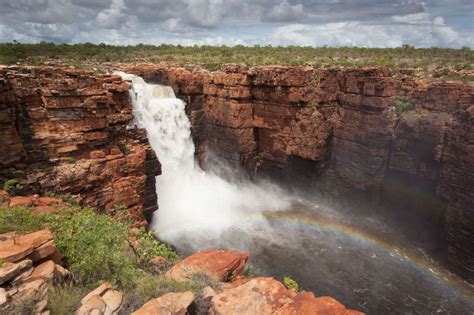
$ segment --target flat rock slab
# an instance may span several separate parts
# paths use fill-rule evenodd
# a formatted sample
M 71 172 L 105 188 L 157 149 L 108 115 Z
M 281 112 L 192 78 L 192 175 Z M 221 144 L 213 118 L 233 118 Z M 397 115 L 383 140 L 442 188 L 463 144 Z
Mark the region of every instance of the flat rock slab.
M 8 262 L 3 264 L 3 265 L 0 269 L 0 285 L 12 279 L 18 275 L 24 270 L 32 266 L 32 261 L 30 260 L 24 260 L 18 263 L 12 263 Z
M 6 240 L 0 241 L 0 259 L 7 262 L 16 262 L 21 260 L 30 255 L 34 256 L 33 260 L 36 261 L 47 257 L 48 256 L 53 254 L 56 250 L 52 237 L 51 231 L 47 230 L 42 230 L 24 235 L 14 235 L 11 237 L 6 238 Z
M 211 301 L 211 314 L 237 314 L 241 315 L 248 314 L 272 314 L 286 304 L 291 302 L 296 293 L 287 289 L 282 283 L 272 278 L 259 277 L 246 282 L 239 286 L 230 288 L 225 290 L 221 293 L 214 296 Z
M 195 273 L 203 273 L 217 281 L 224 282 L 233 280 L 239 275 L 240 275 L 249 257 L 249 253 L 242 253 L 230 250 L 205 250 L 192 255 L 180 262 L 167 272 L 167 276 L 175 280 L 180 281 L 192 278 Z
M 158 298 L 151 300 L 142 306 L 139 310 L 135 311 L 132 315 L 171 315 L 169 314 L 178 315 L 184 315 L 188 314 L 188 309 L 192 302 L 194 301 L 195 297 L 193 293 L 189 291 L 185 292 L 179 293 L 169 293 L 162 296 Z

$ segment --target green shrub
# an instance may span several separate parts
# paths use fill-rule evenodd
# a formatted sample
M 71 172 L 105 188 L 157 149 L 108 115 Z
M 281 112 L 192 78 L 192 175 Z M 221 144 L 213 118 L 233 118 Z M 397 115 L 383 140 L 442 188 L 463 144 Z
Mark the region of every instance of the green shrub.
M 48 172 L 52 170 L 52 165 L 48 163 L 44 163 L 39 166 L 40 170 L 42 170 L 44 172 Z
M 299 285 L 295 280 L 288 276 L 285 276 L 283 280 L 284 285 L 289 289 L 294 289 L 292 290 L 300 291 L 300 289 Z
M 54 218 L 51 223 L 51 227 L 55 234 L 55 240 L 57 248 L 64 256 L 67 267 L 79 278 L 82 283 L 91 283 L 100 279 L 112 281 L 118 280 L 126 286 L 131 284 L 133 278 L 137 272 L 132 255 L 126 241 L 128 237 L 128 229 L 127 225 L 121 222 L 115 222 L 108 216 L 104 214 L 98 214 L 89 208 L 78 211 L 67 211 L 63 216 Z
M 118 145 L 119 148 L 121 152 L 125 155 L 127 155 L 129 152 L 129 150 L 126 144 L 124 143 L 122 143 Z
M 249 277 L 253 277 L 258 275 L 258 272 L 255 267 L 249 264 L 246 264 L 242 273 L 244 276 Z
M 20 170 L 16 170 L 12 173 L 12 177 L 16 179 L 23 178 L 25 175 L 24 171 Z
M 76 162 L 76 159 L 73 157 L 69 157 L 65 158 L 66 163 L 73 164 L 77 163 Z
M 8 196 L 0 195 L 0 204 L 6 201 L 8 201 L 9 197 Z
M 1 259 L 0 260 L 0 267 L 2 267 L 5 263 L 5 261 Z
M 405 97 L 398 97 L 394 100 L 395 112 L 397 116 L 399 116 L 408 111 L 414 110 L 415 109 L 415 105 L 409 101 L 409 99 Z
M 30 232 L 34 231 L 39 230 L 43 227 L 45 220 L 46 215 L 32 215 L 31 210 L 25 207 L 18 207 L 8 208 L 0 207 L 0 234 L 15 231 L 22 233 Z
M 179 256 L 173 251 L 169 245 L 161 243 L 155 239 L 155 235 L 153 231 L 146 231 L 141 228 L 137 234 L 137 239 L 139 243 L 139 246 L 136 251 L 139 261 L 140 265 L 146 265 L 153 257 L 157 256 L 161 256 L 167 259 L 167 261 L 173 264 L 179 261 Z
M 4 185 L 3 189 L 13 195 L 17 193 L 16 192 L 22 189 L 23 187 L 18 181 L 16 178 L 12 178 L 14 179 L 10 179 L 5 182 Z
M 109 214 L 114 220 L 123 221 L 123 222 L 128 221 L 130 217 L 129 212 L 127 207 L 123 205 L 115 205 L 110 211 L 109 209 Z

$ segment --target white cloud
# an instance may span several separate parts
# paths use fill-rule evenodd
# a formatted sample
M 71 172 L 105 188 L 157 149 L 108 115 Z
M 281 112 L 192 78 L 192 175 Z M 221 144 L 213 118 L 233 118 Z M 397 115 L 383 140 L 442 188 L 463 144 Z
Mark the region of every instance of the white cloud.
M 123 24 L 127 21 L 128 17 L 122 11 L 127 9 L 122 0 L 112 0 L 110 7 L 102 11 L 97 15 L 96 20 L 97 25 L 102 28 L 113 29 L 119 28 Z
M 399 16 L 393 17 L 395 24 L 376 25 L 359 22 L 351 22 L 329 23 L 320 25 L 302 24 L 294 24 L 282 26 L 275 29 L 271 36 L 271 42 L 276 45 L 292 44 L 294 45 L 317 46 L 327 45 L 334 46 L 390 47 L 396 47 L 405 44 L 410 44 L 420 47 L 442 46 L 440 47 L 457 46 L 472 46 L 474 43 L 472 37 L 464 37 L 450 27 L 444 24 L 444 19 L 441 17 L 437 17 L 432 21 L 429 20 L 429 15 L 423 14 L 416 14 L 408 16 Z
M 306 15 L 303 4 L 299 4 L 291 5 L 288 1 L 284 0 L 283 2 L 272 7 L 267 16 L 268 20 L 276 22 L 280 22 L 293 21 L 296 19 L 303 19 Z
M 474 3 L 466 0 L 457 0 L 442 2 L 435 0 L 370 0 L 357 1 L 345 0 L 115 0 L 0 0 L 0 41 L 10 41 L 14 39 L 21 41 L 34 42 L 43 40 L 59 42 L 103 42 L 117 44 L 153 43 L 158 44 L 165 42 L 186 45 L 206 43 L 220 45 L 248 44 L 299 45 L 346 45 L 392 47 L 407 43 L 417 46 L 447 46 L 451 47 L 474 46 L 474 37 L 472 30 Z M 459 18 L 460 13 L 471 16 L 471 20 Z

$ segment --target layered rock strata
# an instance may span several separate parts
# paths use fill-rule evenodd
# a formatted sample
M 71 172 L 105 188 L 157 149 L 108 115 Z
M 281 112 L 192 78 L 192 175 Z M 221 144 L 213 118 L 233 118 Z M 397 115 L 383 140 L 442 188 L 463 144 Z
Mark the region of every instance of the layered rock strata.
M 122 81 L 119 76 L 109 75 L 98 75 L 92 72 L 63 68 L 42 67 L 22 68 L 0 68 L 0 172 L 0 181 L 7 184 L 10 192 L 22 194 L 40 193 L 71 194 L 78 196 L 81 204 L 95 207 L 104 211 L 109 211 L 115 207 L 122 206 L 128 208 L 131 216 L 139 220 L 149 216 L 157 207 L 157 199 L 155 187 L 155 176 L 160 173 L 160 164 L 148 142 L 145 130 L 133 126 L 132 106 L 129 101 L 129 83 Z
M 122 70 L 143 76 L 148 81 L 172 86 L 177 96 L 186 102 L 198 159 L 205 166 L 206 160 L 216 156 L 230 163 L 240 164 L 253 175 L 266 174 L 297 184 L 313 193 L 324 193 L 339 200 L 355 196 L 384 205 L 392 201 L 405 203 L 398 207 L 423 212 L 422 218 L 444 227 L 442 233 L 447 248 L 439 249 L 449 253 L 449 261 L 467 280 L 474 282 L 474 134 L 474 88 L 467 84 L 456 82 L 433 82 L 400 74 L 393 75 L 385 68 L 339 69 L 318 69 L 299 67 L 263 66 L 251 68 L 239 65 L 223 65 L 219 71 L 210 72 L 158 65 L 121 65 Z

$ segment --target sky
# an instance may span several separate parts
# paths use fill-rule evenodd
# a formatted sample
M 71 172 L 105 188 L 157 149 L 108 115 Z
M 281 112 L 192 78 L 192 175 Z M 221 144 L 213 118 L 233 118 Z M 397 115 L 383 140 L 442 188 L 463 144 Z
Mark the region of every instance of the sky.
M 392 47 L 408 44 L 418 47 L 474 47 L 474 0 L 249 0 L 0 0 L 0 42 L 30 42 L 81 43 L 86 42 L 122 45 L 143 43 L 147 44 L 216 45 L 277 45 Z

